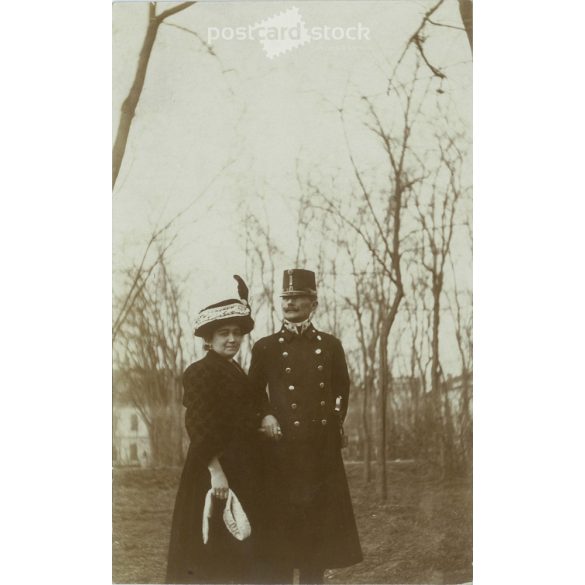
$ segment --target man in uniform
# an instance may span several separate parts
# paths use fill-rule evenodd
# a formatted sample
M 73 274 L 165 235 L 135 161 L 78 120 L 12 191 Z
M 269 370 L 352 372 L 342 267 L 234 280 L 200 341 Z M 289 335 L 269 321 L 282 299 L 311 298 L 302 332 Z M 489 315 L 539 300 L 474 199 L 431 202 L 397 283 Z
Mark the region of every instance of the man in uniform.
M 310 270 L 292 269 L 284 272 L 282 297 L 283 325 L 279 332 L 259 340 L 253 347 L 250 378 L 262 401 L 262 430 L 267 437 L 265 458 L 266 472 L 265 522 L 262 528 L 265 557 L 265 579 L 271 583 L 292 583 L 293 569 L 299 569 L 299 583 L 323 583 L 324 569 L 353 565 L 363 560 L 341 453 L 342 441 L 342 425 L 348 408 L 349 378 L 343 347 L 338 339 L 315 328 L 310 319 L 317 306 L 315 274 Z

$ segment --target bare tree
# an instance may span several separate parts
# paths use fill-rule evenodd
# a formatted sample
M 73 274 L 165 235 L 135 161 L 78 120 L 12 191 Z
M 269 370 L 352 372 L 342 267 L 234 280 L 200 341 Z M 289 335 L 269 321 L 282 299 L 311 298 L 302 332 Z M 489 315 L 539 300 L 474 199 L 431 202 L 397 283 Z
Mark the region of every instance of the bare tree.
M 471 410 L 472 392 L 473 351 L 472 312 L 472 291 L 462 291 L 458 289 L 454 263 L 451 257 L 451 264 L 454 286 L 448 297 L 449 307 L 455 328 L 455 338 L 461 364 L 461 390 L 462 396 L 458 422 L 459 438 L 459 443 L 461 451 L 461 465 L 463 474 L 470 474 L 472 464 L 472 440 L 473 435 Z
M 162 256 L 154 271 L 153 277 L 143 281 L 144 275 L 139 278 L 136 297 L 121 328 L 115 349 L 115 356 L 122 379 L 128 389 L 130 397 L 148 428 L 151 445 L 152 462 L 156 465 L 176 465 L 182 463 L 182 445 L 183 433 L 181 401 L 182 397 L 181 377 L 185 366 L 183 347 L 184 332 L 180 290 L 177 281 L 170 273 Z M 127 275 L 130 280 L 141 271 L 132 271 Z
M 166 254 L 173 243 L 176 236 L 168 241 L 164 242 L 164 237 L 170 225 L 168 224 L 160 229 L 155 229 L 149 238 L 146 244 L 141 258 L 138 264 L 126 270 L 126 274 L 127 288 L 124 294 L 118 297 L 114 306 L 114 319 L 112 327 L 112 343 L 114 343 L 125 321 L 132 310 L 136 301 L 142 293 L 151 275 L 158 265 L 164 262 Z
M 387 397 L 390 390 L 391 375 L 388 348 L 389 338 L 396 320 L 401 303 L 405 295 L 402 275 L 401 232 L 402 217 L 405 207 L 405 199 L 415 184 L 424 178 L 423 170 L 413 171 L 410 142 L 415 122 L 420 112 L 420 102 L 416 103 L 414 96 L 418 69 L 414 72 L 412 84 L 397 88 L 392 97 L 397 107 L 401 109 L 402 115 L 393 128 L 386 127 L 378 110 L 373 101 L 363 96 L 361 102 L 366 104 L 369 121 L 367 125 L 377 138 L 388 163 L 388 184 L 382 189 L 370 187 L 353 154 L 344 120 L 344 109 L 340 108 L 341 121 L 344 128 L 350 164 L 356 184 L 356 191 L 350 198 L 358 204 L 358 208 L 351 211 L 342 208 L 332 196 L 313 185 L 315 199 L 324 212 L 337 216 L 346 227 L 354 231 L 368 251 L 379 273 L 380 283 L 377 301 L 385 308 L 381 317 L 378 341 L 379 369 L 379 408 L 380 432 L 378 440 L 378 454 L 381 498 L 387 499 L 386 451 L 387 439 Z
M 124 270 L 126 278 L 126 287 L 122 286 L 117 296 L 113 309 L 112 343 L 114 343 L 134 303 L 156 268 L 168 258 L 170 250 L 178 236 L 179 230 L 178 225 L 180 220 L 186 216 L 196 205 L 199 212 L 195 217 L 194 222 L 199 221 L 209 209 L 213 202 L 206 207 L 198 208 L 209 189 L 217 179 L 233 162 L 228 160 L 203 188 L 200 192 L 195 195 L 187 205 L 175 214 L 160 227 L 160 223 L 151 229 L 151 232 L 141 252 L 140 260 Z
M 471 49 L 473 49 L 473 4 L 472 0 L 458 0 L 460 13 L 461 17 L 468 39 Z
M 430 280 L 429 287 L 432 297 L 431 356 L 431 386 L 432 408 L 428 409 L 428 417 L 427 424 L 432 427 L 433 443 L 438 450 L 435 460 L 444 472 L 449 473 L 453 472 L 453 424 L 448 396 L 443 393 L 441 364 L 440 359 L 440 328 L 445 276 L 445 266 L 450 253 L 455 228 L 457 205 L 463 190 L 461 183 L 461 169 L 463 161 L 463 155 L 457 144 L 456 138 L 444 136 L 436 136 L 439 153 L 439 160 L 428 182 L 423 185 L 418 185 L 415 191 L 414 202 L 421 229 L 420 254 L 420 266 L 428 273 Z
M 357 383 L 361 388 L 362 399 L 361 404 L 361 418 L 363 439 L 364 477 L 368 483 L 372 478 L 371 464 L 373 455 L 373 445 L 370 415 L 372 398 L 374 394 L 377 367 L 376 358 L 376 350 L 378 345 L 380 332 L 380 318 L 384 307 L 376 302 L 376 295 L 371 293 L 378 288 L 371 278 L 366 278 L 358 271 L 354 247 L 346 242 L 345 249 L 351 263 L 354 289 L 353 298 L 348 295 L 344 297 L 345 302 L 351 309 L 354 315 L 357 326 L 357 336 L 359 344 L 361 361 L 361 384 Z
M 411 427 L 413 435 L 413 455 L 417 458 L 427 459 L 427 452 L 431 439 L 428 435 L 428 431 L 426 423 L 427 393 L 427 380 L 431 359 L 428 349 L 431 344 L 429 333 L 431 329 L 429 319 L 430 313 L 427 309 L 426 296 L 427 287 L 425 282 L 419 278 L 413 278 L 405 307 L 406 316 L 410 333 L 409 354 L 409 377 L 410 397 L 412 405 L 412 412 Z
M 190 1 L 175 5 L 156 15 L 156 2 L 149 2 L 148 7 L 149 12 L 147 28 L 140 53 L 133 82 L 128 94 L 122 105 L 120 118 L 112 155 L 112 187 L 114 187 L 122 164 L 131 127 L 144 85 L 149 62 L 152 51 L 160 25 L 169 17 L 193 5 L 197 1 Z
M 472 0 L 458 0 L 459 10 L 463 27 L 434 20 L 435 16 L 440 12 L 440 8 L 445 4 L 445 0 L 437 0 L 424 14 L 418 27 L 408 39 L 401 54 L 396 61 L 388 83 L 388 93 L 392 89 L 397 71 L 403 62 L 405 57 L 411 48 L 414 48 L 433 76 L 441 80 L 445 79 L 446 75 L 443 69 L 437 65 L 433 64 L 425 49 L 428 27 L 443 27 L 456 30 L 464 31 L 467 36 L 471 50 L 473 50 L 473 5 Z
M 252 284 L 260 283 L 260 293 L 253 296 L 253 300 L 256 313 L 263 309 L 266 313 L 268 331 L 274 331 L 278 317 L 278 310 L 274 301 L 274 292 L 277 284 L 276 261 L 282 254 L 272 238 L 268 221 L 261 221 L 259 217 L 247 209 L 243 223 L 244 231 L 244 246 L 246 253 L 246 270 Z

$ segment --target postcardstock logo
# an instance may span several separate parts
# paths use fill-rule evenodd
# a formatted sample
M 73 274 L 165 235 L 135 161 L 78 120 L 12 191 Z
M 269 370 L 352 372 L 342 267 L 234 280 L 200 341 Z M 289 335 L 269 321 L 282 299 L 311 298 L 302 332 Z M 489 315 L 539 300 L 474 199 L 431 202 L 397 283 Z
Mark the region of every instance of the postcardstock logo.
M 297 7 L 292 7 L 287 10 L 256 23 L 252 28 L 256 33 L 266 55 L 270 59 L 281 55 L 302 46 L 312 40 L 302 17 Z
M 370 41 L 370 29 L 359 22 L 353 25 L 344 27 L 326 24 L 307 27 L 298 8 L 294 6 L 282 12 L 264 19 L 257 23 L 234 27 L 230 26 L 208 28 L 208 45 L 212 46 L 217 41 L 252 41 L 259 42 L 265 55 L 270 59 L 277 57 L 309 43 L 325 41 L 331 42 L 350 41 Z

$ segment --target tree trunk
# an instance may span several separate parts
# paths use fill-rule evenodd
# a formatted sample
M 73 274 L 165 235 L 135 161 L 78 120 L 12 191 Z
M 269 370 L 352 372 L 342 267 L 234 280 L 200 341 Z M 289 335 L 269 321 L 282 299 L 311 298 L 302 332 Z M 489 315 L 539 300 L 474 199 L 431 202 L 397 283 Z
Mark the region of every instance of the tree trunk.
M 433 445 L 432 449 L 434 462 L 438 465 L 442 472 L 445 466 L 445 459 L 444 438 L 442 430 L 442 406 L 440 382 L 439 336 L 440 320 L 440 297 L 442 289 L 442 275 L 438 273 L 435 268 L 432 275 L 432 286 L 433 302 L 432 325 L 431 354 L 431 390 L 433 410 L 432 421 L 433 432 L 431 434 Z M 436 267 L 436 258 L 433 265 Z
M 174 405 L 167 405 L 169 406 L 157 408 L 151 417 L 149 428 L 149 434 L 151 449 L 151 464 L 155 467 L 179 466 L 183 461 L 183 449 L 182 424 L 177 424 L 181 417 Z
M 121 167 L 130 131 L 132 121 L 135 115 L 136 109 L 144 84 L 149 61 L 152 50 L 160 23 L 154 14 L 155 4 L 151 3 L 149 6 L 149 21 L 139 58 L 134 80 L 128 95 L 124 101 L 121 108 L 121 114 L 112 155 L 112 188 L 114 187 Z
M 473 4 L 472 0 L 459 0 L 459 8 L 463 25 L 465 29 L 467 35 L 471 50 L 473 51 Z
M 368 483 L 372 480 L 371 462 L 371 436 L 369 420 L 369 394 L 371 390 L 370 380 L 366 379 L 364 386 L 364 393 L 362 405 L 362 428 L 364 443 L 364 448 L 363 452 L 364 456 L 364 480 Z
M 380 483 L 381 497 L 384 502 L 387 498 L 387 483 L 386 450 L 387 422 L 386 412 L 387 392 L 389 375 L 388 370 L 388 337 L 389 329 L 385 323 L 380 340 L 380 410 L 379 416 L 380 418 L 380 429 L 378 463 L 380 473 L 379 477 Z
M 454 439 L 454 426 L 449 395 L 449 385 L 445 383 L 441 385 L 444 389 L 444 416 L 443 431 L 445 450 L 445 457 L 444 476 L 451 477 L 456 473 L 458 466 L 458 459 L 457 446 Z
M 469 373 L 465 366 L 462 371 L 462 386 L 463 392 L 461 418 L 461 426 L 460 437 L 462 448 L 464 468 L 464 474 L 470 474 L 472 466 L 472 424 L 469 410 L 470 408 L 470 394 Z

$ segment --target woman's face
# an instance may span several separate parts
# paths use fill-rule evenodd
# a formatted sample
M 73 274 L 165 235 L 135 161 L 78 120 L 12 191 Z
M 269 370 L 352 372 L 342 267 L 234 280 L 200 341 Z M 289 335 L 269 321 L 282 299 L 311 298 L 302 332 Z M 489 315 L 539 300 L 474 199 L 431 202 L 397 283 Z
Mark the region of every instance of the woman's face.
M 228 324 L 221 326 L 213 332 L 211 339 L 208 342 L 213 350 L 221 356 L 227 359 L 233 358 L 239 350 L 243 336 L 241 329 L 238 325 Z

